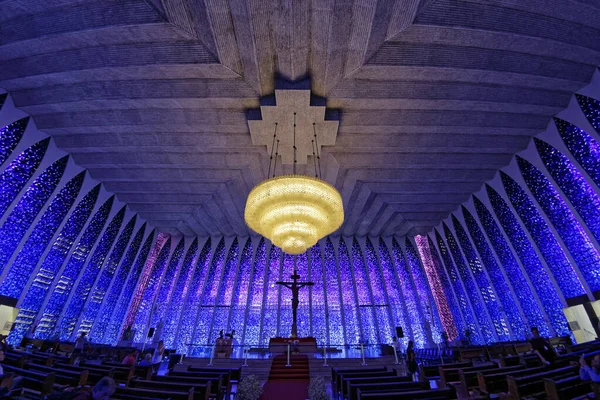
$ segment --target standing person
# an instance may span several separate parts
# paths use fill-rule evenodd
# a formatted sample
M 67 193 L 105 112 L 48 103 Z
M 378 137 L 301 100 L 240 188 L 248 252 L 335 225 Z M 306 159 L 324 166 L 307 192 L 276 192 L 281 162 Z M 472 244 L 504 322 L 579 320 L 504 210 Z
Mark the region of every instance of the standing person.
M 416 359 L 416 355 L 414 351 L 414 344 L 412 340 L 408 342 L 408 346 L 406 351 L 407 363 L 407 369 L 409 373 L 409 375 L 413 377 L 413 379 L 416 372 L 417 372 L 418 366 Z
M 533 350 L 535 354 L 539 357 L 543 364 L 548 365 L 554 362 L 557 356 L 554 348 L 551 344 L 546 338 L 542 338 L 537 327 L 532 327 L 531 330 L 533 337 L 530 341 Z
M 85 332 L 81 332 L 81 334 L 75 341 L 74 350 L 73 354 L 79 354 L 83 355 L 85 347 L 87 343 L 87 339 L 85 338 L 86 334 Z
M 395 336 L 394 335 L 392 346 L 397 355 L 400 357 L 402 352 L 402 345 L 399 339 Z
M 163 341 L 161 339 L 154 351 L 152 358 L 153 369 L 155 374 L 157 374 L 160 366 L 160 364 L 162 361 L 163 355 L 165 350 Z

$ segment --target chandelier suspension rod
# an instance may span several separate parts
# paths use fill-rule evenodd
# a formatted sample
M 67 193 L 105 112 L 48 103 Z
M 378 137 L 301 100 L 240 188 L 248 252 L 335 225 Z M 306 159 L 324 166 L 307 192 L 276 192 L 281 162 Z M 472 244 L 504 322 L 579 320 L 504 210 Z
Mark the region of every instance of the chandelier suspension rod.
M 271 170 L 271 166 L 273 158 L 273 153 L 275 146 L 275 141 L 277 132 L 277 128 L 278 124 L 279 123 L 275 122 L 275 128 L 273 137 L 273 141 L 270 154 L 269 164 L 269 168 L 267 176 L 267 178 L 269 178 Z
M 297 164 L 296 154 L 296 112 L 294 112 L 293 117 L 293 158 L 294 156 L 293 165 L 293 173 L 295 176 L 296 172 L 296 162 Z
M 279 139 L 277 139 L 276 151 L 275 155 L 274 164 L 273 173 L 273 177 L 275 177 L 276 171 L 276 163 L 278 155 Z
M 313 121 L 313 127 L 314 137 L 316 149 L 317 160 L 319 172 L 319 178 L 322 179 L 322 174 L 321 170 L 320 157 L 318 145 L 316 130 L 316 125 Z
M 313 161 L 315 173 L 315 177 L 318 177 L 317 170 L 316 160 L 315 149 L 314 140 L 311 140 L 312 153 L 313 157 Z

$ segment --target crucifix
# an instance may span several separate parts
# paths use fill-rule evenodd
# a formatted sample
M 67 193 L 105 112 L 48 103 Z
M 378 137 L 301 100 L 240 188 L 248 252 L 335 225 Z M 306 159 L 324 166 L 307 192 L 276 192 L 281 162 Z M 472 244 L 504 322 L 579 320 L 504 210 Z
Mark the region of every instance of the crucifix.
M 299 303 L 299 295 L 298 297 L 299 290 L 307 286 L 313 286 L 315 282 L 299 282 L 300 275 L 298 275 L 296 268 L 296 262 L 297 258 L 294 254 L 294 272 L 291 277 L 292 281 L 290 282 L 280 281 L 276 282 L 276 284 L 284 286 L 292 291 L 292 323 L 291 338 L 298 338 L 297 331 L 297 311 Z

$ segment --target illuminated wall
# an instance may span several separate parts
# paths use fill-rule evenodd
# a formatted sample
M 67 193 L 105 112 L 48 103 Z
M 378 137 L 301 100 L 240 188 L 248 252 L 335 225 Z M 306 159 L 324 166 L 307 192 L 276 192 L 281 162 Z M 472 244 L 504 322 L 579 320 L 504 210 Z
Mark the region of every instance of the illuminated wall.
M 546 131 L 532 139 L 527 149 L 517 154 L 508 166 L 501 169 L 495 177 L 429 234 L 416 238 L 438 307 L 443 311 L 446 303 L 449 310 L 442 313 L 442 318 L 450 313 L 459 332 L 472 331 L 472 342 L 481 343 L 526 338 L 530 327 L 537 326 L 545 336 L 571 335 L 562 308 L 600 299 L 600 100 L 600 80 L 596 79 L 574 96 L 568 108 L 557 115 Z M 441 265 L 437 269 L 434 260 Z

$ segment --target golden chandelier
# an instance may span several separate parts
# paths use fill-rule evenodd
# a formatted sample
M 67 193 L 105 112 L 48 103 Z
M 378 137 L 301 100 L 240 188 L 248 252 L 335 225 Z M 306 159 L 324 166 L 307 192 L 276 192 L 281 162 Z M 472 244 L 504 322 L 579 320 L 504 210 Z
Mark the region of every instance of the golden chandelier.
M 296 161 L 295 156 L 295 122 L 294 124 L 294 174 L 273 177 L 260 183 L 251 190 L 246 203 L 244 218 L 248 226 L 257 233 L 269 239 L 275 245 L 281 248 L 285 253 L 293 255 L 301 254 L 316 244 L 318 240 L 332 233 L 340 227 L 344 220 L 344 213 L 341 195 L 336 188 L 319 178 L 295 174 Z M 318 160 L 318 146 L 314 143 L 317 151 Z M 276 129 L 273 141 L 275 145 Z M 270 175 L 271 165 L 268 166 Z M 315 163 L 315 176 L 317 171 Z

